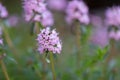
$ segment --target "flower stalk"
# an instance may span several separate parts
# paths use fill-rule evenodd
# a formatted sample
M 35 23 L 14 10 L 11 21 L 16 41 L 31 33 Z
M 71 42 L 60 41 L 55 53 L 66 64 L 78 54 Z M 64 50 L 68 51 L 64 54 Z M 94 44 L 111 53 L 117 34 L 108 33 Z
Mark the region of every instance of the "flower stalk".
M 54 64 L 53 53 L 50 52 L 50 63 L 52 71 L 53 80 L 56 80 L 56 76 Z
M 3 61 L 1 59 L 0 61 L 1 65 L 3 73 L 4 73 L 6 80 L 10 80 L 8 73 L 6 69 L 6 67 Z

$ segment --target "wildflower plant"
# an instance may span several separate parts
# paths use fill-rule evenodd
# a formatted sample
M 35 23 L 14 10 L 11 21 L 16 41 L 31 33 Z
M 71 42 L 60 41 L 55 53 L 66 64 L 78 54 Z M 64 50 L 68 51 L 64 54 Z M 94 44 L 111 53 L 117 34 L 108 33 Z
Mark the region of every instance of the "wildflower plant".
M 115 45 L 115 41 L 119 42 L 120 38 L 120 31 L 119 11 L 120 13 L 119 7 L 115 7 L 107 9 L 104 16 L 100 17 L 96 16 L 97 14 L 89 13 L 89 6 L 84 2 L 88 1 L 80 0 L 21 0 L 23 1 L 18 0 L 12 1 L 14 0 L 6 0 L 0 3 L 0 58 L 0 80 L 100 80 L 111 80 L 115 80 L 120 78 L 119 73 L 119 55 L 118 58 L 118 63 L 116 59 L 113 59 L 115 53 L 119 53 L 119 43 Z M 21 14 L 14 13 L 15 9 L 22 11 Z M 72 32 L 74 27 L 75 34 L 71 34 L 70 29 Z M 20 3 L 13 4 L 17 2 Z M 108 44 L 110 40 L 110 45 Z M 89 35 L 92 33 L 92 36 Z M 32 33 L 32 35 L 29 34 Z M 22 7 L 21 5 L 22 2 Z M 18 8 L 19 5 L 19 10 Z
M 38 35 L 37 37 L 37 41 L 38 49 L 37 49 L 40 54 L 47 53 L 45 54 L 50 53 L 50 59 L 51 67 L 52 69 L 53 79 L 56 80 L 56 78 L 54 66 L 53 54 L 51 53 L 60 53 L 61 51 L 61 42 L 58 36 L 58 33 L 54 30 L 51 31 L 50 28 L 47 28 L 53 26 L 53 22 L 54 24 L 52 13 L 47 9 L 46 5 L 45 0 L 24 0 L 23 5 L 24 3 L 24 6 L 25 18 L 26 21 L 31 21 L 35 24 L 37 24 L 33 27 L 36 27 L 36 31 Z M 38 30 L 41 29 L 40 31 Z M 43 63 L 44 65 L 44 60 Z

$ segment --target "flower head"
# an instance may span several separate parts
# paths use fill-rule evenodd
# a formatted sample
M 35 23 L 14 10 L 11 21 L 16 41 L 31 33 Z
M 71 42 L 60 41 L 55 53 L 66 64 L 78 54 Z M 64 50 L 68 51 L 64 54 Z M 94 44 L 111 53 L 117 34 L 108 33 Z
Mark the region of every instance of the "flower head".
M 83 1 L 73 0 L 74 1 L 70 1 L 68 4 L 66 11 L 66 16 L 67 14 L 66 20 L 69 24 L 73 22 L 73 20 L 77 20 L 82 23 L 84 24 L 88 24 L 89 22 L 88 12 L 88 8 L 84 2 Z
M 30 21 L 33 17 L 34 20 L 34 16 L 37 14 L 39 14 L 39 16 L 42 12 L 46 11 L 46 5 L 43 1 L 37 0 L 24 0 L 24 4 L 23 2 L 24 6 L 23 6 L 25 13 L 25 17 L 26 21 Z
M 119 19 L 120 15 L 120 7 L 114 7 L 107 9 L 107 10 L 105 14 L 106 17 L 105 22 L 106 22 L 108 26 L 120 26 L 120 17 Z
M 24 0 L 24 5 L 25 17 L 26 21 L 36 21 L 34 22 L 38 21 L 36 22 L 41 22 L 44 27 L 51 26 L 53 25 L 53 19 L 52 14 L 46 7 L 46 3 L 45 5 L 44 0 Z
M 109 38 L 111 39 L 115 39 L 113 40 L 119 41 L 120 39 L 120 30 L 114 31 L 113 30 L 109 32 Z
M 67 0 L 47 0 L 48 6 L 50 9 L 58 11 L 62 11 L 65 10 L 67 4 Z
M 13 16 L 8 17 L 7 21 L 9 26 L 16 26 L 17 25 L 19 21 L 19 17 L 15 15 L 11 15 Z
M 41 29 L 40 35 L 39 33 L 37 38 L 38 44 L 38 50 L 41 54 L 45 52 L 50 52 L 48 51 L 55 53 L 60 53 L 61 52 L 61 48 L 62 48 L 61 42 L 58 36 L 58 33 L 54 30 L 50 31 L 50 28 L 48 27 L 46 28 L 42 30 Z
M 101 46 L 99 47 L 104 47 L 110 43 L 108 43 L 109 41 L 108 35 L 107 28 L 101 27 L 95 27 L 93 30 L 93 32 L 91 36 L 91 41 L 95 44 Z
M 0 18 L 6 18 L 8 15 L 7 9 L 0 3 Z

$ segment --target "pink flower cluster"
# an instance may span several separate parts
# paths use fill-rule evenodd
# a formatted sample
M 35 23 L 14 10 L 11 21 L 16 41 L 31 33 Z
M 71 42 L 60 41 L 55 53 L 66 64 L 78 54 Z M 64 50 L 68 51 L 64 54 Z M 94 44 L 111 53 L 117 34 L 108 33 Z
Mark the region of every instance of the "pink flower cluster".
M 120 7 L 113 7 L 111 8 L 110 8 L 107 10 L 105 16 L 106 14 L 106 18 L 105 22 L 106 22 L 108 26 L 120 26 Z
M 0 3 L 0 18 L 6 18 L 8 15 L 8 13 L 5 7 Z
M 50 9 L 58 11 L 64 11 L 67 5 L 67 0 L 47 0 L 48 6 Z
M 8 26 L 14 27 L 18 24 L 19 20 L 19 17 L 15 15 L 11 15 L 13 16 L 8 17 L 7 22 Z
M 38 21 L 36 22 L 41 22 L 44 27 L 51 26 L 52 26 L 54 22 L 53 19 L 52 13 L 46 8 L 46 3 L 45 5 L 44 0 L 24 0 L 24 1 L 23 5 L 24 4 L 23 8 L 24 6 L 25 17 L 26 21 L 36 21 L 34 22 Z
M 50 28 L 48 27 L 46 28 L 42 30 L 41 29 L 40 35 L 39 33 L 37 38 L 38 44 L 38 50 L 42 55 L 44 52 L 48 52 L 59 53 L 61 52 L 61 48 L 62 48 L 61 42 L 58 36 L 58 33 L 54 30 L 50 31 Z
M 109 34 L 109 38 L 112 39 L 116 40 L 116 41 L 120 40 L 120 30 L 116 31 L 110 31 Z
M 91 40 L 93 43 L 102 47 L 106 47 L 104 46 L 108 45 L 109 40 L 107 30 L 106 28 L 96 28 L 92 30 L 94 31 L 93 32 L 91 36 Z
M 72 20 L 77 20 L 81 23 L 85 24 L 89 24 L 90 19 L 89 21 L 88 10 L 88 8 L 84 2 L 80 0 L 81 1 L 77 0 L 74 0 L 69 2 L 67 7 L 66 10 L 66 16 L 67 14 L 66 21 L 67 21 L 69 25 L 70 24 L 74 21 Z

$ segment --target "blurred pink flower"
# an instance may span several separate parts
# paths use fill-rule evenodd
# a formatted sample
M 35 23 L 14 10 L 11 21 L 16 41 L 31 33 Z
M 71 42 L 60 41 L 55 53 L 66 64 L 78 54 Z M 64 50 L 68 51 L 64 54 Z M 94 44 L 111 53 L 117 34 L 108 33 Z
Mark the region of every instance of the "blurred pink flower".
M 120 7 L 119 6 L 117 7 L 113 7 L 106 10 L 106 15 L 105 13 L 106 17 L 105 21 L 108 26 L 120 26 L 120 17 L 119 19 L 120 15 Z
M 90 19 L 92 25 L 95 27 L 99 27 L 103 26 L 104 23 L 103 22 L 102 18 L 99 16 L 95 15 L 91 15 L 90 17 L 91 21 Z
M 24 7 L 25 17 L 26 21 L 29 21 L 33 18 L 34 21 L 34 17 L 37 13 L 39 15 L 43 12 L 47 10 L 46 8 L 46 4 L 42 1 L 38 0 L 24 0 L 24 1 L 23 5 L 24 3 L 23 9 Z
M 93 29 L 93 32 L 91 36 L 91 40 L 93 43 L 102 47 L 104 47 L 109 44 L 109 39 L 108 35 L 107 28 L 99 27 L 95 27 L 97 28 Z
M 9 26 L 16 26 L 18 24 L 19 20 L 18 16 L 13 15 L 15 16 L 10 16 L 7 20 Z
M 53 20 L 52 13 L 46 8 L 46 4 L 45 4 L 44 0 L 24 0 L 24 5 L 25 17 L 26 21 L 32 21 L 30 20 L 37 22 L 41 22 L 42 24 L 43 25 L 45 26 L 43 27 L 52 26 L 53 24 Z
M 0 38 L 0 45 L 3 45 L 3 39 Z
M 116 41 L 120 40 L 120 30 L 114 31 L 113 30 L 109 32 L 109 38 L 112 39 L 116 40 Z
M 115 31 L 110 31 L 109 34 L 109 38 L 111 39 L 115 39 L 116 33 Z
M 8 15 L 7 9 L 0 3 L 0 17 L 2 18 L 6 18 Z
M 116 33 L 115 39 L 116 41 L 120 40 L 120 31 L 119 29 Z
M 3 45 L 2 33 L 2 27 L 0 25 L 0 45 Z
M 61 52 L 61 48 L 62 48 L 61 42 L 58 36 L 58 33 L 54 30 L 50 31 L 50 28 L 48 27 L 42 30 L 41 31 L 38 35 L 37 39 L 38 43 L 38 52 L 39 50 L 40 54 L 43 54 L 45 52 L 50 52 L 48 51 L 55 53 L 60 53 Z
M 70 24 L 74 21 L 72 20 L 77 20 L 81 23 L 85 24 L 89 24 L 90 20 L 89 19 L 88 13 L 88 9 L 87 5 L 82 1 L 74 0 L 69 2 L 68 1 L 68 5 L 66 9 L 66 20 L 68 24 Z
M 45 11 L 42 15 L 42 19 L 40 21 L 43 25 L 44 26 L 48 27 L 54 24 L 53 16 L 51 12 L 49 11 Z
M 67 4 L 67 0 L 47 0 L 48 6 L 50 9 L 58 11 L 62 11 L 65 10 Z

